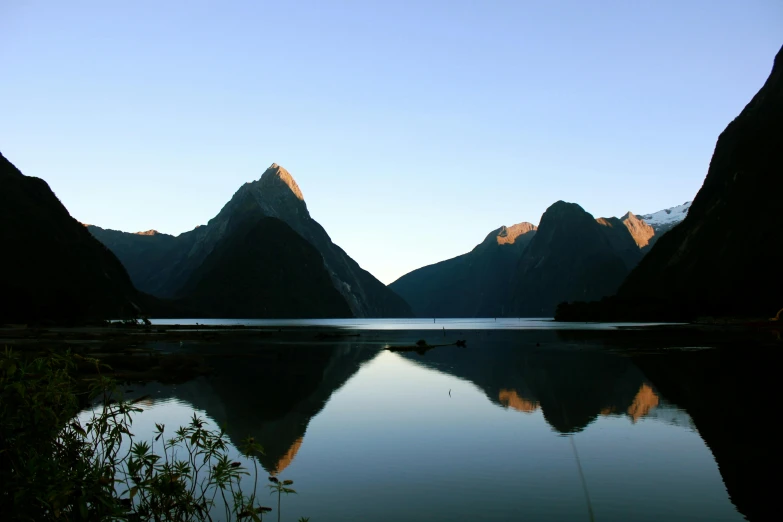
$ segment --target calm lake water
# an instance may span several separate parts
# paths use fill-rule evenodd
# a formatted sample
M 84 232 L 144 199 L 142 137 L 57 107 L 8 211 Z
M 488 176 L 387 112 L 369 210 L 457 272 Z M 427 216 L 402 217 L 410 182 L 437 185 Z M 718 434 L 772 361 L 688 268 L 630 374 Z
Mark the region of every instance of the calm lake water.
M 160 344 L 163 349 L 203 353 L 215 372 L 186 384 L 131 386 L 130 396 L 150 395 L 134 424 L 135 435 L 150 438 L 156 421 L 172 428 L 185 424 L 194 412 L 225 428 L 235 444 L 251 434 L 264 445 L 260 487 L 265 487 L 267 472 L 293 481 L 298 494 L 283 498 L 282 519 L 293 521 L 308 515 L 314 521 L 580 521 L 743 520 L 756 506 L 747 489 L 756 487 L 736 449 L 739 439 L 723 421 L 731 414 L 741 426 L 743 397 L 735 379 L 725 382 L 726 370 L 742 367 L 731 351 L 688 336 L 677 340 L 643 331 L 623 331 L 593 324 L 594 331 L 539 329 L 470 329 L 463 320 L 450 331 L 432 332 L 425 320 L 418 331 L 361 331 L 358 337 L 335 341 L 261 339 L 257 342 Z M 468 347 L 444 346 L 422 354 L 389 352 L 385 346 L 410 344 L 423 337 L 431 344 L 465 338 Z M 276 506 L 271 495 L 265 505 Z
M 622 327 L 631 327 L 652 326 L 670 323 L 591 323 L 585 322 L 557 323 L 551 318 L 442 318 L 425 319 L 419 318 L 373 319 L 350 318 L 352 319 L 151 319 L 153 325 L 242 325 L 260 327 L 325 327 L 358 330 L 492 330 L 536 329 L 581 330 L 607 330 Z

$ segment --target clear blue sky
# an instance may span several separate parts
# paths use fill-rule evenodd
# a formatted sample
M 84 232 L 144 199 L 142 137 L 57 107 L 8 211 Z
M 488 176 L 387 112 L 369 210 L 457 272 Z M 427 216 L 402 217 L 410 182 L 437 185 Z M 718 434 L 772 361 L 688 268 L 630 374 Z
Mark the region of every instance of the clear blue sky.
M 543 211 L 557 199 L 576 202 L 597 217 L 661 210 L 692 198 L 701 186 L 717 136 L 764 83 L 783 38 L 783 3 L 777 0 L 717 1 L 477 1 L 231 2 L 161 1 L 37 2 L 2 0 L 0 10 L 0 150 L 25 173 L 45 179 L 77 220 L 127 232 L 154 228 L 174 235 L 202 224 L 215 215 L 242 183 L 256 179 L 274 161 L 287 168 L 300 184 L 312 215 L 353 258 L 387 284 L 413 268 L 467 252 L 494 228 L 523 221 L 538 222 Z

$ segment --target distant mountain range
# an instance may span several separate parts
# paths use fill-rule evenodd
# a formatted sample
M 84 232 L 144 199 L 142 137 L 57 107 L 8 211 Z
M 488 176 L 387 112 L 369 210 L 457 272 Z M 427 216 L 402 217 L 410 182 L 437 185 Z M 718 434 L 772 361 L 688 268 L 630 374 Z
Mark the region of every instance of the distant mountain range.
M 720 134 L 705 182 L 693 202 L 648 214 L 596 219 L 577 204 L 559 201 L 547 209 L 537 227 L 527 222 L 493 231 L 472 252 L 408 273 L 387 287 L 357 265 L 310 215 L 300 189 L 286 169 L 274 164 L 256 181 L 243 185 L 217 215 L 206 224 L 176 237 L 151 231 L 134 234 L 83 226 L 72 218 L 44 181 L 25 176 L 0 154 L 0 237 L 6 253 L 0 257 L 0 321 L 75 321 L 142 314 L 239 317 L 382 317 L 428 316 L 553 316 L 561 320 L 686 320 L 705 315 L 768 317 L 783 306 L 783 213 L 778 211 L 783 183 L 783 52 L 781 48 L 767 82 L 736 119 Z
M 557 202 L 543 214 L 539 228 L 527 222 L 494 230 L 469 253 L 408 273 L 387 288 L 334 244 L 321 226 L 311 218 L 299 186 L 287 171 L 274 163 L 257 181 L 244 184 L 209 223 L 177 236 L 150 231 L 129 234 L 86 224 L 86 229 L 109 249 L 103 248 L 73 219 L 42 180 L 25 177 L 2 157 L 3 239 L 12 251 L 22 254 L 3 258 L 2 290 L 17 304 L 4 310 L 5 320 L 99 318 L 144 315 L 184 315 L 198 317 L 397 317 L 415 315 L 430 317 L 552 316 L 557 303 L 569 300 L 594 300 L 613 293 L 661 233 L 687 214 L 686 206 L 649 215 L 658 231 L 630 212 L 621 218 L 594 218 L 576 204 Z
M 613 294 L 658 238 L 686 216 L 688 210 L 675 212 L 670 218 L 665 209 L 651 216 L 667 215 L 667 219 L 656 218 L 657 229 L 629 211 L 621 218 L 595 218 L 578 205 L 560 201 L 548 208 L 537 227 L 529 223 L 521 223 L 508 228 L 502 227 L 492 232 L 469 253 L 412 271 L 392 283 L 390 287 L 410 304 L 415 314 L 421 317 L 498 317 L 507 316 L 552 317 L 559 302 L 571 300 L 592 300 Z
M 407 303 L 361 267 L 330 239 L 327 233 L 310 215 L 301 191 L 289 172 L 273 163 L 258 180 L 244 184 L 218 214 L 205 225 L 175 237 L 151 231 L 136 234 L 103 229 L 89 224 L 87 229 L 118 256 L 127 269 L 132 280 L 139 289 L 161 298 L 173 299 L 196 316 L 247 317 L 405 317 L 413 315 Z

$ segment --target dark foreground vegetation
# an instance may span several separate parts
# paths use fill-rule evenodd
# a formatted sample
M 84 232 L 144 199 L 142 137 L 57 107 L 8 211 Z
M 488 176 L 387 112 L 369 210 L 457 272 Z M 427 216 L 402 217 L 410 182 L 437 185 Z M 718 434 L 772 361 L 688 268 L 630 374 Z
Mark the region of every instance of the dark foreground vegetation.
M 258 483 L 258 468 L 254 456 L 263 453 L 263 448 L 252 438 L 245 439 L 240 450 L 244 460 L 252 462 L 252 469 L 230 457 L 229 440 L 224 431 L 212 429 L 195 414 L 188 425 L 173 430 L 157 424 L 154 441 L 137 440 L 132 431 L 133 415 L 142 411 L 139 400 L 124 401 L 114 382 L 102 372 L 111 369 L 97 359 L 70 353 L 20 353 L 6 349 L 0 356 L 0 483 L 0 512 L 5 520 L 39 521 L 44 520 L 259 520 L 273 509 L 257 504 L 262 489 Z M 268 487 L 277 497 L 278 519 L 281 495 L 293 493 L 292 482 L 270 477 Z M 91 415 L 76 415 L 91 404 L 93 408 Z M 92 373 L 83 371 L 86 365 L 95 369 Z

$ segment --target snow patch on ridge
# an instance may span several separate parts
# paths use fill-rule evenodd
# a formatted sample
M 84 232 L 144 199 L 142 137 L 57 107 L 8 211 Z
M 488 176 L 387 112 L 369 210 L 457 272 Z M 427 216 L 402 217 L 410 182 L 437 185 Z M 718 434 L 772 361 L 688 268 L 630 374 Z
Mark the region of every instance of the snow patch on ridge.
M 687 213 L 692 203 L 691 201 L 688 201 L 683 204 L 656 212 L 650 214 L 638 215 L 638 217 L 642 219 L 648 224 L 654 227 L 657 227 L 665 225 L 673 225 L 682 221 L 687 215 Z

